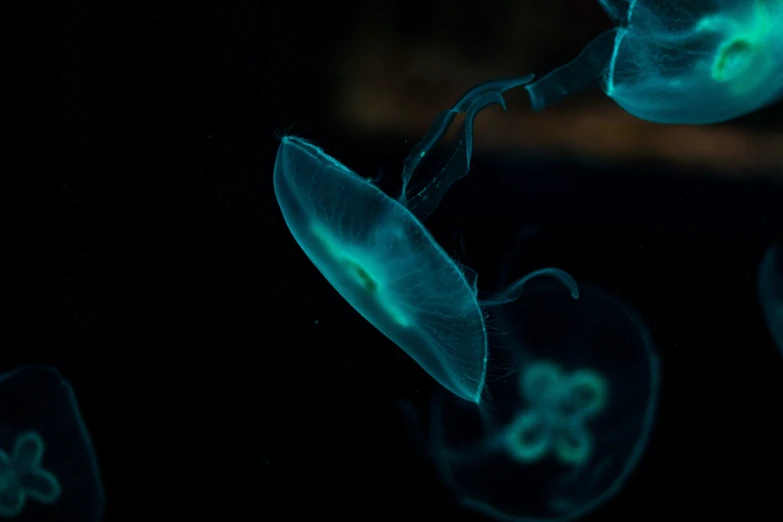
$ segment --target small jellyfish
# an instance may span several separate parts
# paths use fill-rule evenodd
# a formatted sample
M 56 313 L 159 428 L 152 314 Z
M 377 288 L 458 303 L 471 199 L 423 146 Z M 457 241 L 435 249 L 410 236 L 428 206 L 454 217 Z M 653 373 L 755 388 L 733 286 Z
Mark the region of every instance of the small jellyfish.
M 359 313 L 408 354 L 428 373 L 451 392 L 469 401 L 478 401 L 483 387 L 486 358 L 486 334 L 483 316 L 476 299 L 474 279 L 471 272 L 453 261 L 434 240 L 421 222 L 435 209 L 449 186 L 468 173 L 472 151 L 472 120 L 481 109 L 495 102 L 506 108 L 501 94 L 506 90 L 527 83 L 533 76 L 491 81 L 475 87 L 458 100 L 454 106 L 438 115 L 424 139 L 412 149 L 404 164 L 402 194 L 395 200 L 313 144 L 292 136 L 283 136 L 273 172 L 275 193 L 286 223 L 300 247 L 329 282 Z M 428 163 L 435 147 L 461 112 L 465 116 L 456 138 L 442 161 L 422 175 L 422 166 Z
M 783 249 L 777 245 L 769 249 L 763 259 L 758 274 L 758 293 L 761 306 L 773 337 L 783 355 Z
M 577 58 L 526 87 L 536 111 L 599 83 L 608 96 L 630 114 L 652 122 L 676 124 L 704 124 L 730 120 L 766 106 L 783 96 L 783 0 L 600 0 L 602 8 L 620 25 L 592 41 Z
M 47 367 L 24 367 L 0 375 L 0 520 L 31 521 L 97 522 L 103 517 L 104 495 L 95 455 L 72 388 L 55 369 Z
M 484 394 L 479 404 L 471 404 L 442 392 L 433 405 L 427 446 L 444 480 L 461 503 L 494 519 L 511 521 L 570 520 L 586 514 L 617 494 L 638 462 L 648 442 L 659 395 L 660 367 L 648 330 L 630 308 L 596 288 L 580 286 L 576 294 L 574 281 L 562 272 L 556 277 L 569 291 L 560 290 L 531 274 L 502 296 L 482 301 L 482 306 L 499 337 L 491 346 Z M 552 277 L 557 272 L 541 272 Z

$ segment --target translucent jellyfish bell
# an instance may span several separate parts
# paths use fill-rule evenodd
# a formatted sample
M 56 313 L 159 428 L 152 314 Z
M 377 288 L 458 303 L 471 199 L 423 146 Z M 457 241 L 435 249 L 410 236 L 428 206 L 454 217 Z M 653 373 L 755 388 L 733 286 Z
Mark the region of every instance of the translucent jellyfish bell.
M 413 147 L 403 169 L 403 190 L 397 201 L 310 142 L 290 136 L 283 137 L 277 156 L 274 173 L 275 194 L 287 225 L 301 248 L 330 283 L 360 314 L 405 351 L 444 387 L 463 399 L 478 402 L 483 387 L 486 357 L 486 330 L 475 292 L 475 275 L 452 261 L 421 223 L 435 208 L 449 186 L 468 172 L 472 148 L 472 125 L 475 114 L 493 102 L 505 106 L 501 95 L 505 90 L 527 83 L 533 76 L 488 82 L 469 90 L 452 108 L 440 114 L 421 143 Z M 459 112 L 466 114 L 461 129 L 444 161 L 427 175 L 421 175 L 417 169 L 426 160 Z
M 760 302 L 770 330 L 783 355 L 783 249 L 779 247 L 771 247 L 765 255 L 760 267 L 758 275 L 758 293 Z
M 104 507 L 104 494 L 95 454 L 71 387 L 55 369 L 46 367 L 23 367 L 8 373 L 0 374 L 0 520 L 10 519 L 20 522 L 32 521 L 97 522 L 102 519 Z
M 428 446 L 445 482 L 464 505 L 501 521 L 568 520 L 580 517 L 617 494 L 640 459 L 649 438 L 658 399 L 660 375 L 659 364 L 648 330 L 627 306 L 597 289 L 581 286 L 576 300 L 572 281 L 568 286 L 570 292 L 532 274 L 501 297 L 482 302 L 500 344 L 490 346 L 488 372 L 483 398 L 478 406 L 444 393 L 433 403 Z M 559 277 L 565 284 L 571 279 Z
M 599 82 L 606 93 L 627 112 L 645 120 L 662 123 L 703 124 L 728 120 L 753 111 L 771 103 L 783 96 L 783 0 L 600 0 L 602 7 L 621 26 L 599 36 L 573 61 L 559 68 L 527 87 L 534 109 L 540 110 Z

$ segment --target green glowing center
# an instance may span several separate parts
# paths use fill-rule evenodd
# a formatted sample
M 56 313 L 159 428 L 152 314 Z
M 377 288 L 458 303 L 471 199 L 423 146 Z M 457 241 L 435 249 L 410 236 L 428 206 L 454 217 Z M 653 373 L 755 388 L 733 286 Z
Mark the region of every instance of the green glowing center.
M 375 292 L 378 288 L 378 282 L 372 277 L 368 271 L 363 268 L 360 264 L 353 260 L 347 259 L 345 262 L 348 268 L 357 278 L 362 286 L 369 292 Z
M 733 80 L 745 72 L 752 61 L 752 55 L 754 51 L 753 46 L 750 41 L 743 39 L 734 39 L 720 46 L 713 64 L 712 73 L 712 78 L 719 82 L 725 82 Z
M 377 303 L 387 315 L 391 319 L 401 327 L 408 327 L 412 324 L 411 320 L 401 309 L 394 297 L 389 295 L 388 288 L 383 288 L 384 274 L 382 268 L 378 266 L 372 251 L 364 252 L 359 248 L 336 241 L 326 228 L 319 223 L 315 222 L 310 225 L 313 236 L 331 259 L 330 265 L 338 269 L 339 273 L 348 275 L 352 282 L 356 283 L 373 296 Z M 348 291 L 336 286 L 342 295 L 350 302 L 354 290 Z M 398 226 L 391 232 L 397 236 L 401 235 L 401 231 Z M 375 269 L 374 273 L 366 267 L 368 265 Z M 360 263 L 357 259 L 367 260 L 365 263 Z

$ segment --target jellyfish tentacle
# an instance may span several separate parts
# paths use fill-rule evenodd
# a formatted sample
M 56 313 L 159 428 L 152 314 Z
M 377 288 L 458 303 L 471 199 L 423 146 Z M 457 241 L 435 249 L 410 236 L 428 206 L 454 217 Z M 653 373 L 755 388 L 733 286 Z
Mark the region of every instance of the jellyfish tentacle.
M 512 303 L 518 299 L 527 290 L 529 282 L 540 277 L 550 278 L 560 283 L 569 293 L 573 299 L 578 299 L 579 295 L 579 290 L 576 281 L 565 271 L 559 268 L 549 267 L 531 272 L 511 285 L 502 292 L 494 295 L 486 295 L 482 300 L 483 307 L 492 307 Z
M 499 104 L 506 111 L 506 105 L 501 93 L 513 88 L 526 84 L 533 79 L 533 74 L 524 77 L 489 81 L 472 88 L 459 99 L 452 108 L 442 112 L 436 117 L 425 137 L 418 143 L 412 147 L 408 157 L 404 160 L 402 173 L 403 187 L 398 201 L 405 206 L 420 220 L 426 219 L 437 207 L 448 188 L 468 173 L 473 149 L 473 121 L 479 112 L 490 105 Z M 439 165 L 423 179 L 414 183 L 413 179 L 421 163 L 438 143 L 447 133 L 456 116 L 464 112 L 465 117 L 455 139 Z

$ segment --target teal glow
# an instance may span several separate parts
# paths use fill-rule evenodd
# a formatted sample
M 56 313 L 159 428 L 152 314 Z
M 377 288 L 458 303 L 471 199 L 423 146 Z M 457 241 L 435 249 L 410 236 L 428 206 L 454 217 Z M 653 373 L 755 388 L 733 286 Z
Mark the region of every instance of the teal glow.
M 39 433 L 34 431 L 20 433 L 14 441 L 12 452 L 8 453 L 0 449 L 0 501 L 0 517 L 9 518 L 16 518 L 23 512 L 28 499 L 44 504 L 53 505 L 59 500 L 61 493 L 61 486 L 56 476 L 42 467 L 42 462 L 44 454 L 44 443 Z
M 598 372 L 587 369 L 581 369 L 568 374 L 553 362 L 533 362 L 520 372 L 519 385 L 521 395 L 529 407 L 519 415 L 509 427 L 506 433 L 506 447 L 511 458 L 525 464 L 541 460 L 550 453 L 564 465 L 578 464 L 588 459 L 591 452 L 592 444 L 585 422 L 602 411 L 606 402 L 607 384 Z
M 401 195 L 395 200 L 311 143 L 286 135 L 278 152 L 274 176 L 275 193 L 287 225 L 301 248 L 323 275 L 358 312 L 406 352 L 445 389 L 444 398 L 434 406 L 428 446 L 444 480 L 465 505 L 499 520 L 575 519 L 617 494 L 637 463 L 648 441 L 658 396 L 659 376 L 658 360 L 645 327 L 627 306 L 591 288 L 584 296 L 568 273 L 553 267 L 532 272 L 495 294 L 478 293 L 477 274 L 451 260 L 421 224 L 437 207 L 448 188 L 468 172 L 472 150 L 472 123 L 476 113 L 491 103 L 503 104 L 502 91 L 528 82 L 530 78 L 485 83 L 471 90 L 451 108 L 438 116 L 423 140 L 413 147 L 403 166 Z M 434 150 L 459 112 L 466 114 L 456 139 L 436 167 L 422 167 L 435 155 Z
M 640 118 L 657 123 L 702 124 L 730 120 L 761 108 L 783 96 L 783 0 L 600 0 L 602 7 L 620 26 L 599 36 L 574 60 L 526 87 L 535 110 L 540 110 L 599 83 L 607 95 L 626 111 Z
M 97 522 L 103 517 L 104 495 L 95 455 L 72 389 L 55 369 L 43 367 L 23 367 L 0 376 L 0 520 L 29 521 Z
M 499 337 L 490 344 L 486 384 L 481 404 L 471 404 L 444 393 L 433 404 L 428 447 L 444 480 L 462 504 L 498 521 L 571 520 L 580 517 L 617 495 L 636 466 L 648 442 L 659 396 L 660 366 L 649 333 L 633 311 L 614 298 L 592 287 L 580 286 L 577 300 L 571 278 L 560 279 L 567 291 L 554 287 L 531 274 L 517 290 L 515 299 L 489 300 L 481 304 Z
M 765 255 L 760 266 L 758 276 L 758 293 L 761 306 L 771 333 L 783 356 L 783 249 L 778 246 L 770 248 Z
M 454 106 L 438 115 L 424 139 L 412 149 L 404 164 L 402 194 L 395 200 L 310 142 L 289 135 L 282 138 L 274 169 L 275 193 L 286 223 L 300 247 L 333 287 L 367 320 L 414 359 L 421 367 L 446 388 L 461 398 L 474 402 L 479 401 L 484 383 L 487 345 L 484 319 L 476 297 L 475 277 L 470 270 L 455 263 L 434 240 L 421 222 L 435 210 L 448 187 L 468 173 L 472 151 L 472 124 L 477 112 L 494 103 L 505 105 L 501 95 L 505 90 L 527 83 L 533 76 L 493 81 L 475 87 L 458 100 Z M 429 157 L 459 113 L 466 115 L 458 133 L 440 164 L 422 174 L 421 164 Z

